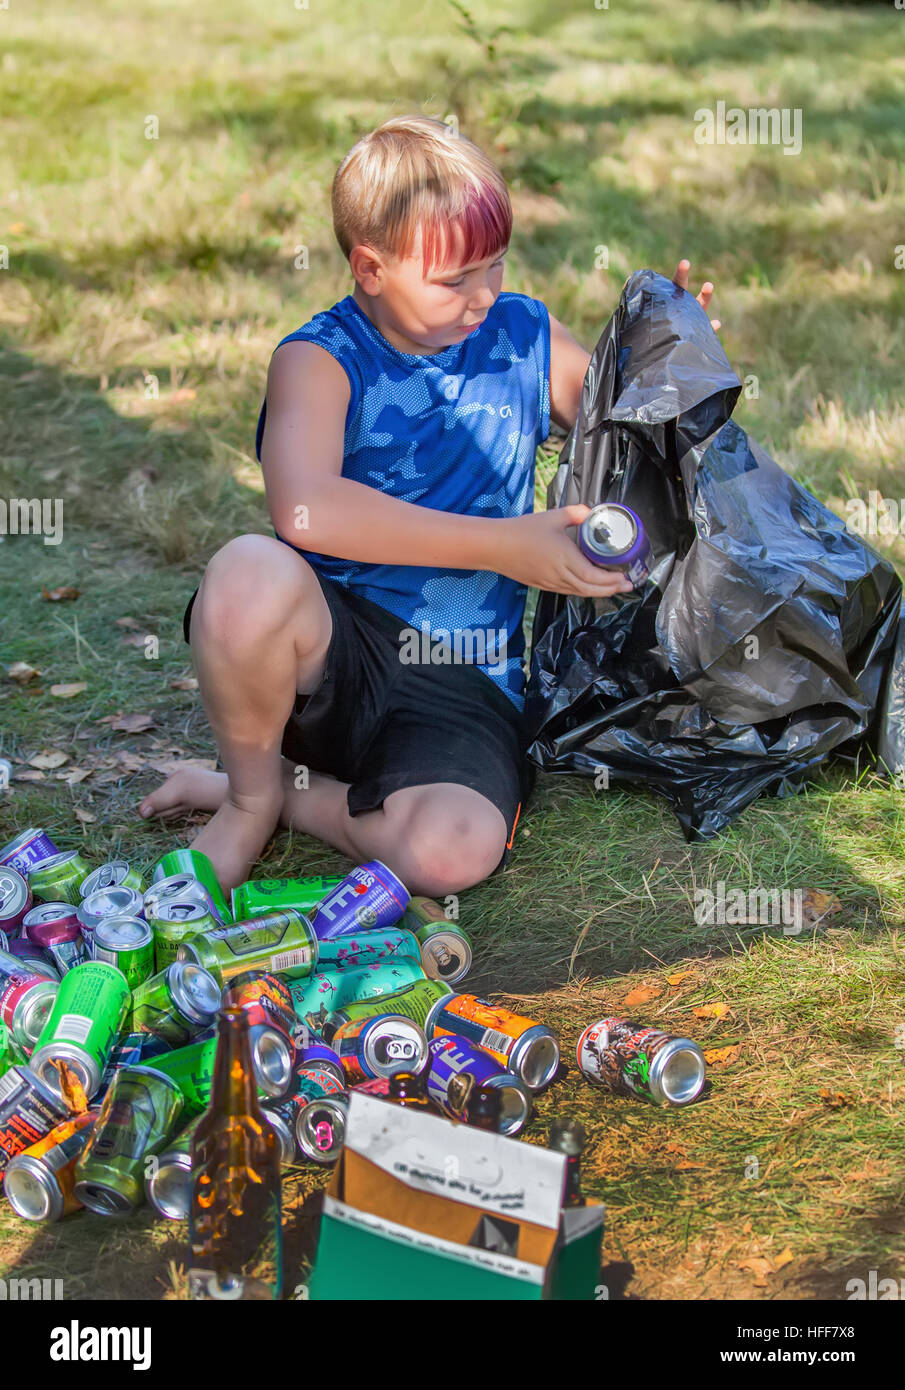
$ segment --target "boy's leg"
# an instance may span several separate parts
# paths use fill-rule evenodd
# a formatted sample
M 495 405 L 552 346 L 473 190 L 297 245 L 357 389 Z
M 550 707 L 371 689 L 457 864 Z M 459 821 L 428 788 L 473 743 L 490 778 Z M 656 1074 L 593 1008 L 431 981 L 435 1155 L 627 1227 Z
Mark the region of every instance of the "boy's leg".
M 281 752 L 283 730 L 295 704 L 296 694 L 314 690 L 321 679 L 332 632 L 332 617 L 316 577 L 304 558 L 278 540 L 258 534 L 236 537 L 213 556 L 205 572 L 191 613 L 191 647 L 199 688 L 228 781 L 227 796 L 193 844 L 209 856 L 225 889 L 245 879 L 278 822 L 284 795 Z M 154 793 L 141 808 L 158 809 Z

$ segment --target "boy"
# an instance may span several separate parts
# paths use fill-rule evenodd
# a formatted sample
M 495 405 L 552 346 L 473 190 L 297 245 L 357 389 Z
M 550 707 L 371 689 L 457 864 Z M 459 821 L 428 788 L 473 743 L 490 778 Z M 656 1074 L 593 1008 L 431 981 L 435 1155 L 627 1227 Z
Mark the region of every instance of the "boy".
M 622 575 L 592 566 L 566 532 L 589 512 L 584 505 L 533 513 L 534 459 L 552 418 L 566 430 L 574 425 L 590 356 L 536 299 L 500 292 L 513 215 L 504 179 L 483 152 L 436 120 L 414 116 L 391 119 L 356 143 L 337 170 L 332 191 L 334 230 L 355 278 L 354 292 L 280 342 L 271 360 L 256 442 L 276 537 L 240 535 L 213 556 L 185 613 L 184 630 L 225 773 L 180 770 L 140 804 L 140 814 L 170 816 L 196 807 L 216 812 L 193 843 L 210 857 L 225 889 L 245 880 L 278 822 L 320 838 L 358 863 L 380 858 L 414 893 L 437 897 L 471 887 L 505 864 L 532 779 L 525 751 L 522 617 L 528 586 L 602 598 L 631 588 Z M 675 281 L 687 289 L 688 262 L 680 262 Z M 712 284 L 697 297 L 706 309 Z

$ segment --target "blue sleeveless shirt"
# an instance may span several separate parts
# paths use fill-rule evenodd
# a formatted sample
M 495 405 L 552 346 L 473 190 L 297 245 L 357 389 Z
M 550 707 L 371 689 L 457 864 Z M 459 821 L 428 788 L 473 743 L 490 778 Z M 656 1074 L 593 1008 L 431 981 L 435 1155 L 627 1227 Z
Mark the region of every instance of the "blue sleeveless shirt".
M 383 337 L 350 294 L 280 341 L 314 341 L 338 361 L 348 376 L 351 393 L 346 415 L 342 475 L 406 502 L 448 512 L 503 519 L 533 511 L 535 450 L 550 434 L 550 331 L 548 311 L 542 302 L 514 292 L 499 294 L 479 329 L 433 355 L 404 354 Z M 454 662 L 472 661 L 522 710 L 524 705 L 523 618 L 527 587 L 495 572 L 352 561 L 294 547 L 326 577 L 397 615 L 411 632 L 411 660 L 426 660 L 438 641 Z M 266 417 L 266 399 L 257 426 L 256 450 L 259 461 Z

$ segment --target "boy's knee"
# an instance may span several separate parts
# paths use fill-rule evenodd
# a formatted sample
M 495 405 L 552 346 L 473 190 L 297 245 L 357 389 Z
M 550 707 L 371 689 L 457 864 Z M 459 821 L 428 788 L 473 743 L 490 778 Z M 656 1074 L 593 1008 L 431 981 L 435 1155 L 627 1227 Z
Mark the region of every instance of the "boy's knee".
M 471 816 L 466 812 L 451 815 L 427 809 L 409 819 L 400 849 L 405 871 L 399 875 L 412 893 L 434 897 L 459 892 L 486 879 L 496 868 L 505 849 L 506 831 L 502 815 L 496 821 L 491 815 Z
M 247 640 L 259 640 L 262 634 L 272 633 L 296 613 L 306 584 L 306 571 L 314 578 L 305 559 L 276 539 L 256 534 L 246 534 L 233 539 L 216 552 L 207 565 L 195 606 L 198 624 L 219 642 L 241 643 Z

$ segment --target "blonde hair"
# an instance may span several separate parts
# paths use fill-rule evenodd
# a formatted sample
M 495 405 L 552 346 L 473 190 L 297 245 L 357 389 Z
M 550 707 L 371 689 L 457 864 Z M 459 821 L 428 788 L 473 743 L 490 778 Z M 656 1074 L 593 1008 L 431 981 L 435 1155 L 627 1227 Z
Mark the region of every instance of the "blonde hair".
M 332 184 L 333 231 L 347 260 L 354 246 L 364 242 L 388 257 L 406 258 L 412 251 L 417 231 L 421 225 L 423 274 L 449 263 L 456 250 L 455 235 L 457 228 L 462 238 L 460 265 L 469 265 L 505 251 L 511 237 L 512 209 L 505 181 L 493 162 L 469 139 L 452 133 L 442 121 L 419 115 L 393 117 L 357 141 L 339 165 Z

